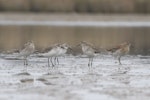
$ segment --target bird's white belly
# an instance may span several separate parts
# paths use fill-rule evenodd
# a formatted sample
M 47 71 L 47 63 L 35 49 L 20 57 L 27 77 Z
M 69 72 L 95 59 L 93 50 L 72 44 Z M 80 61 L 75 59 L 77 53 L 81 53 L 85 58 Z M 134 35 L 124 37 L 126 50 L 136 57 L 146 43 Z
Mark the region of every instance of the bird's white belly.
M 20 51 L 20 56 L 28 56 L 34 52 L 35 51 L 22 51 L 21 53 Z
M 94 53 L 90 51 L 87 51 L 83 53 L 86 55 L 89 56 L 94 56 Z

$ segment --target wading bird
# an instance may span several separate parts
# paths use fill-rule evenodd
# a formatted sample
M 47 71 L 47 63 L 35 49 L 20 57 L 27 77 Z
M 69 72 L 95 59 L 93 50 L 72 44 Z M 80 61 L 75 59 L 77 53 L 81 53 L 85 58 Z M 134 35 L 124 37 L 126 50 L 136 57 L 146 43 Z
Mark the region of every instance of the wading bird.
M 19 54 L 19 56 L 23 56 L 24 58 L 24 65 L 26 68 L 26 72 L 27 70 L 28 60 L 27 59 L 35 50 L 35 46 L 33 42 L 34 41 L 30 41 L 26 43 L 24 47 L 25 48 L 21 50 Z
M 65 43 L 60 45 L 59 46 L 59 51 L 55 56 L 54 60 L 55 64 L 58 63 L 59 64 L 58 56 L 59 57 L 64 56 L 69 48 L 70 49 L 71 49 L 70 46 Z
M 59 45 L 61 44 L 57 44 L 53 46 L 46 50 L 47 51 L 43 53 L 38 55 L 38 56 L 43 57 L 49 58 L 48 59 L 48 67 L 50 67 L 50 61 L 51 63 L 53 68 L 56 64 L 56 63 L 60 64 L 59 63 L 58 57 L 61 56 L 62 56 L 68 51 L 66 50 L 70 47 L 68 45 L 64 43 L 65 44 Z M 53 59 L 54 57 L 54 61 L 53 63 Z
M 96 53 L 99 53 L 98 49 L 96 49 L 93 45 L 88 43 L 84 41 L 83 41 L 79 44 L 81 45 L 83 54 L 87 55 L 89 59 L 88 66 L 88 67 L 92 67 L 93 59 L 94 58 Z
M 129 53 L 131 44 L 127 42 L 125 42 L 117 46 L 110 49 L 108 49 L 106 50 L 114 54 L 118 59 L 120 66 L 122 64 L 121 61 L 121 57 Z

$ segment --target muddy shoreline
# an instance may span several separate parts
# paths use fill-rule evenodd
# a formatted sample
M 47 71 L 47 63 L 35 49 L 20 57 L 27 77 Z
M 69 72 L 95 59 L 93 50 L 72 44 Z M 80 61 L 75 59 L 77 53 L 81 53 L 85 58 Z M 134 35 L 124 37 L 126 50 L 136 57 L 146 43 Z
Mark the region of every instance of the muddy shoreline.
M 99 99 L 108 100 L 148 100 L 150 97 L 150 70 L 149 65 L 150 67 L 150 61 L 149 56 L 126 56 L 122 58 L 123 65 L 118 65 L 117 60 L 112 57 L 113 56 L 107 55 L 102 55 L 95 58 L 92 69 L 88 69 L 87 63 L 88 59 L 85 57 L 75 56 L 77 57 L 71 56 L 66 56 L 60 59 L 60 65 L 58 65 L 53 69 L 49 69 L 50 75 L 45 74 L 48 72 L 47 67 L 47 62 L 46 58 L 39 58 L 32 56 L 29 60 L 28 73 L 31 75 L 21 74 L 24 67 L 22 60 L 12 60 L 0 59 L 0 88 L 1 86 L 0 95 L 0 99 L 5 100 L 15 100 L 19 99 L 24 100 L 34 100 L 32 99 L 41 100 L 71 100 L 101 100 Z M 14 57 L 13 55 L 9 55 L 9 57 Z

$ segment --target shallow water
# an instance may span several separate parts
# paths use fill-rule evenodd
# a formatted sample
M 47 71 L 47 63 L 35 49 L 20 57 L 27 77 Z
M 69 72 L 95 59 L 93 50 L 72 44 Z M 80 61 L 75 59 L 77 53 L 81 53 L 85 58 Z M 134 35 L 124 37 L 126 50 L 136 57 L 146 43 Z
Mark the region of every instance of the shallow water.
M 83 57 L 67 56 L 60 58 L 60 65 L 57 65 L 54 69 L 50 68 L 48 76 L 47 59 L 45 58 L 38 58 L 34 56 L 30 57 L 29 60 L 28 73 L 31 75 L 22 75 L 18 73 L 22 73 L 24 68 L 22 60 L 6 60 L 3 54 L 3 58 L 0 59 L 0 88 L 1 86 L 0 95 L 0 99 L 5 100 L 14 100 L 18 99 L 27 100 L 33 100 L 33 98 L 37 100 L 50 100 L 48 99 L 55 100 L 93 100 L 91 99 L 98 100 L 102 99 L 105 100 L 148 100 L 150 97 L 150 67 L 150 59 L 145 58 L 146 56 L 126 56 L 122 58 L 123 65 L 118 65 L 117 60 L 110 55 L 101 55 L 94 59 L 93 66 L 90 70 L 87 65 L 88 58 Z M 7 57 L 15 59 L 15 55 L 4 55 Z
M 66 27 L 64 26 L 71 27 L 150 27 L 150 22 L 148 21 L 0 21 L 0 25 L 15 25 L 13 26 L 19 25 L 34 26 L 61 26 Z

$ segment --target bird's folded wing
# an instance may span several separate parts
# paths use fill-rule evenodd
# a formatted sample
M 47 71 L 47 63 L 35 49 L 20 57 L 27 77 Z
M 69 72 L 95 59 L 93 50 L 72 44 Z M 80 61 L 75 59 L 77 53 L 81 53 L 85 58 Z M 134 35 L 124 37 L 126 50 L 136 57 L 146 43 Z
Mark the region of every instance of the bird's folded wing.
M 109 49 L 105 49 L 108 51 L 113 53 L 117 51 L 117 50 L 121 48 L 120 44 L 119 46 L 114 47 Z

